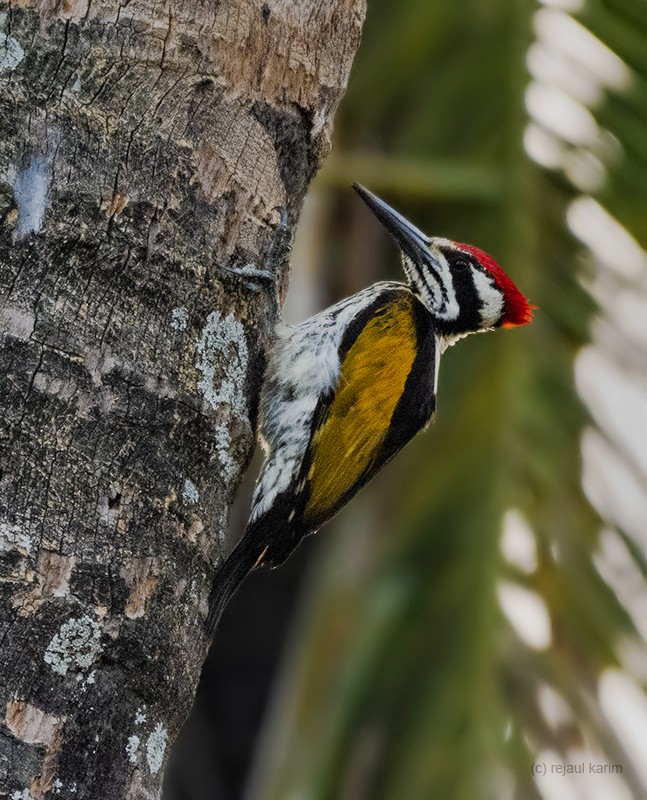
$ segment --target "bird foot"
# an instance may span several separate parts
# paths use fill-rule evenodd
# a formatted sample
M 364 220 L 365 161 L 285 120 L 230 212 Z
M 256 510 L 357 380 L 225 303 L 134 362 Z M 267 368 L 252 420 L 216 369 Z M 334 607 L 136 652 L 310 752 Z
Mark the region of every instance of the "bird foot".
M 287 212 L 285 208 L 278 206 L 272 210 L 280 213 L 280 219 L 274 230 L 273 238 L 262 268 L 252 263 L 239 268 L 220 265 L 222 270 L 241 278 L 243 285 L 248 289 L 257 293 L 261 288 L 260 283 L 269 284 L 271 288 L 276 288 L 279 270 L 289 258 L 292 244 L 292 233 L 287 221 Z
M 270 284 L 273 289 L 276 284 L 277 276 L 271 271 L 264 269 L 259 269 L 252 263 L 239 268 L 220 266 L 222 270 L 241 278 L 244 286 L 251 291 L 258 292 L 261 288 L 259 283 L 266 282 Z

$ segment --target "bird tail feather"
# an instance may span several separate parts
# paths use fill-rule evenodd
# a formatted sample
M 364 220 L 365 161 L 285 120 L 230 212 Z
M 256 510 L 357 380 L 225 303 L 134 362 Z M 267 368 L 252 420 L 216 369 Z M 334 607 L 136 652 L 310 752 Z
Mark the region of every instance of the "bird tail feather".
M 247 528 L 239 542 L 229 556 L 217 567 L 213 578 L 209 601 L 208 613 L 205 622 L 206 631 L 210 637 L 214 635 L 222 615 L 228 603 L 246 576 L 259 562 L 264 552 L 264 546 L 256 541 L 254 528 L 257 527 L 253 524 Z

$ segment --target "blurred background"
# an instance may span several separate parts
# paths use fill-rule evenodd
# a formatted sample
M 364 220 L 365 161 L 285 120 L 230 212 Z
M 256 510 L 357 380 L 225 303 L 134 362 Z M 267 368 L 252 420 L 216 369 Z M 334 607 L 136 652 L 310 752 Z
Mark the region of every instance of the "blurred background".
M 379 279 L 401 279 L 395 248 L 348 184 L 355 179 L 382 196 L 427 232 L 478 245 L 491 253 L 539 308 L 530 327 L 470 338 L 445 354 L 441 367 L 437 421 L 316 537 L 309 539 L 281 570 L 253 574 L 228 608 L 210 656 L 193 714 L 176 746 L 165 800 L 532 800 L 625 800 L 647 798 L 647 201 L 647 6 L 643 0 L 407 0 L 370 0 L 364 37 L 336 123 L 333 152 L 309 193 L 298 230 L 286 318 L 296 322 Z M 231 518 L 232 541 L 244 528 L 256 463 Z

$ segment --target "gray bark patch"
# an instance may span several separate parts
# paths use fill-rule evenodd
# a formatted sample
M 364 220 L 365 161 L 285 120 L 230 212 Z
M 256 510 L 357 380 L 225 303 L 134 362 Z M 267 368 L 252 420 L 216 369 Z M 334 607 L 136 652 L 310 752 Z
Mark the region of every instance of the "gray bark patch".
M 51 640 L 44 655 L 44 659 L 54 672 L 65 677 L 70 669 L 86 670 L 90 668 L 102 650 L 101 639 L 101 631 L 98 624 L 89 615 L 78 618 L 73 618 L 62 624 L 59 630 Z

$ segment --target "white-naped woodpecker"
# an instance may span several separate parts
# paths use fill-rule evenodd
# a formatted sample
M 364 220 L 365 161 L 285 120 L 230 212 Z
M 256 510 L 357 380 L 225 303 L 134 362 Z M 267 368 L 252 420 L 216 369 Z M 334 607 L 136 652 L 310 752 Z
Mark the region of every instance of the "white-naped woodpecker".
M 428 237 L 373 193 L 356 184 L 354 188 L 399 246 L 407 282 L 380 282 L 345 299 L 296 326 L 278 325 L 261 396 L 261 439 L 266 455 L 254 494 L 250 518 L 240 542 L 215 572 L 205 628 L 213 635 L 226 604 L 249 571 L 262 565 L 278 566 L 291 554 L 304 536 L 314 532 L 352 498 L 416 434 L 427 427 L 435 412 L 439 359 L 446 348 L 470 333 L 530 323 L 533 308 L 494 259 L 478 248 L 437 237 Z

